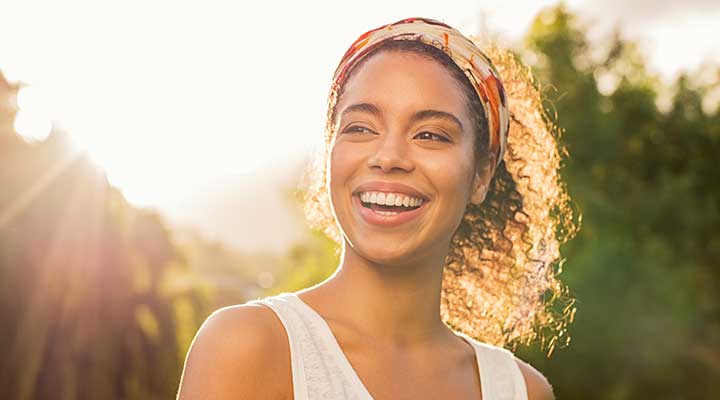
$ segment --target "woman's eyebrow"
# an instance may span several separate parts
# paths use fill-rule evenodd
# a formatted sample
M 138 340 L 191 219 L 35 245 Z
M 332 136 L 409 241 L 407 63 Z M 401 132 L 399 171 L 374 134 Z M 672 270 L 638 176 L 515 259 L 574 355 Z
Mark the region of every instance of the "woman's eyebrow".
M 454 115 L 448 112 L 431 109 L 426 109 L 415 112 L 411 118 L 411 122 L 415 122 L 428 119 L 442 119 L 450 121 L 454 123 L 459 127 L 461 131 L 464 129 L 463 125 L 459 119 Z M 358 103 L 347 106 L 341 113 L 341 119 L 347 114 L 353 112 L 364 112 L 378 116 L 382 116 L 382 112 L 376 105 L 369 103 Z
M 377 116 L 381 116 L 382 114 L 381 110 L 376 106 L 370 103 L 359 103 L 350 105 L 343 110 L 341 114 L 341 119 L 347 114 L 353 112 L 363 112 L 372 114 Z
M 450 121 L 454 123 L 459 127 L 462 132 L 463 128 L 463 125 L 459 119 L 454 115 L 448 112 L 430 109 L 427 109 L 416 112 L 411 119 L 413 121 L 418 121 L 428 119 L 442 119 Z

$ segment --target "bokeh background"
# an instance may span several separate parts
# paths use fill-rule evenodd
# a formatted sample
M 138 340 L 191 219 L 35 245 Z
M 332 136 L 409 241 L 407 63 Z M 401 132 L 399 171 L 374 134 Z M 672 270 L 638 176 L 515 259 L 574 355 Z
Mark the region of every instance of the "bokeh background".
M 569 151 L 562 172 L 582 218 L 580 233 L 560 249 L 565 259 L 561 275 L 575 296 L 576 318 L 569 328 L 570 343 L 548 355 L 539 344 L 517 347 L 517 353 L 547 375 L 559 399 L 720 399 L 720 166 L 720 3 L 713 1 L 485 1 L 443 2 L 266 2 L 241 6 L 235 2 L 0 2 L 0 399 L 166 399 L 175 397 L 186 351 L 202 321 L 217 308 L 313 284 L 330 275 L 337 264 L 332 241 L 303 225 L 298 185 L 303 167 L 322 142 L 325 97 L 336 62 L 358 33 L 407 16 L 432 17 L 511 48 L 535 72 L 550 118 L 563 130 L 562 141 Z

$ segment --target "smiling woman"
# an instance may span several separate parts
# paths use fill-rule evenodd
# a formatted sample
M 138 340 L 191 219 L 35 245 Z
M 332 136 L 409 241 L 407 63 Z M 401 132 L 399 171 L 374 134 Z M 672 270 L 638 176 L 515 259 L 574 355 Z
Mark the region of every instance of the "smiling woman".
M 505 51 L 490 49 L 496 66 L 476 45 L 453 28 L 434 20 L 412 17 L 363 33 L 343 57 L 334 76 L 328 103 L 326 146 L 312 172 L 306 200 L 306 215 L 313 226 L 322 229 L 340 245 L 342 261 L 333 275 L 315 286 L 292 293 L 287 292 L 219 310 L 206 320 L 189 351 L 178 397 L 188 398 L 387 399 L 402 398 L 425 399 L 454 398 L 494 400 L 553 399 L 552 388 L 543 375 L 503 346 L 549 338 L 550 353 L 572 315 L 571 301 L 559 314 L 552 309 L 567 291 L 556 277 L 560 243 L 574 232 L 566 193 L 559 178 L 559 152 L 554 131 L 547 126 L 531 76 Z

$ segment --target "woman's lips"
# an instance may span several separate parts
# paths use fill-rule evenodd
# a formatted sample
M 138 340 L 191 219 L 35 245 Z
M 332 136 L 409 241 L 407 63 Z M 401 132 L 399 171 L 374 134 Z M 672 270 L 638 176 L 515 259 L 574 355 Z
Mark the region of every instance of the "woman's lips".
M 383 215 L 370 208 L 364 207 L 358 195 L 352 195 L 352 201 L 356 209 L 364 221 L 372 225 L 391 227 L 398 226 L 414 219 L 424 212 L 429 201 L 425 200 L 418 208 L 407 211 L 399 212 L 394 215 Z

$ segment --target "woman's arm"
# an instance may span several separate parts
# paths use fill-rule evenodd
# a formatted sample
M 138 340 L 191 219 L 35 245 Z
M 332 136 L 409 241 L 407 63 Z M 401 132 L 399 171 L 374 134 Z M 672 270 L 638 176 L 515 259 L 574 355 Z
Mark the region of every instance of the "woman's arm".
M 238 305 L 223 308 L 214 312 L 202 325 L 192 343 L 187 356 L 177 395 L 177 400 L 200 399 L 238 399 L 242 398 L 265 399 L 289 398 L 292 392 L 288 390 L 287 384 L 290 380 L 278 373 L 284 370 L 277 365 L 289 365 L 289 355 L 283 354 L 283 346 L 279 346 L 275 318 L 270 310 L 260 305 Z
M 528 400 L 555 400 L 555 398 L 552 387 L 543 374 L 526 362 L 518 358 L 516 358 L 517 363 L 525 379 L 528 395 Z

